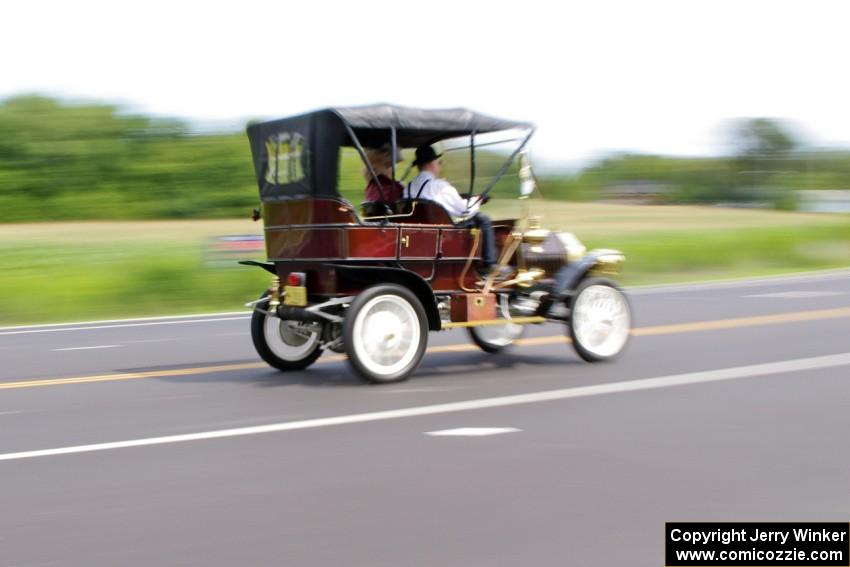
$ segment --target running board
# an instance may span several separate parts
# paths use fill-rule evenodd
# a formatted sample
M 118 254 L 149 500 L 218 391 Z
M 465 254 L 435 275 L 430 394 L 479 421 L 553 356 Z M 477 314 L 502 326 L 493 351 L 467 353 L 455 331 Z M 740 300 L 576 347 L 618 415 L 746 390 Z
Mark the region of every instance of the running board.
M 440 329 L 447 329 L 465 327 L 492 326 L 509 324 L 537 324 L 546 322 L 546 318 L 539 316 L 531 316 L 529 317 L 519 317 L 508 319 L 491 319 L 474 321 L 460 322 L 443 322 Z

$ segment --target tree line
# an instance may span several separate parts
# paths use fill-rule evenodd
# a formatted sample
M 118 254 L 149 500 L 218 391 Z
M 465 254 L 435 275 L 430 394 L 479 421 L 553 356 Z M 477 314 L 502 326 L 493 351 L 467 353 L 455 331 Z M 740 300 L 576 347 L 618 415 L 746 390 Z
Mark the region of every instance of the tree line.
M 639 194 L 648 194 L 657 202 L 693 204 L 728 203 L 767 205 L 779 209 L 794 209 L 798 198 L 798 190 L 817 189 L 850 189 L 850 150 L 820 149 L 803 146 L 794 136 L 791 128 L 779 120 L 756 118 L 738 120 L 730 123 L 727 132 L 729 150 L 727 155 L 716 157 L 675 157 L 654 155 L 626 154 L 608 156 L 570 176 L 555 175 L 548 179 L 549 196 L 557 198 L 592 199 L 613 195 L 626 195 L 631 187 Z
M 21 96 L 5 100 L 0 106 L 0 219 L 6 222 L 57 219 L 120 219 L 230 217 L 245 215 L 257 201 L 248 144 L 244 134 L 196 135 L 181 121 L 125 113 L 119 107 L 103 104 L 69 104 L 39 96 Z
M 156 118 L 127 112 L 115 105 L 95 103 L 68 103 L 40 95 L 10 97 L 0 103 L 0 222 L 81 219 L 217 218 L 246 216 L 258 203 L 248 142 L 244 132 L 197 134 L 181 120 Z M 760 200 L 781 208 L 793 206 L 793 188 L 850 188 L 850 153 L 843 151 L 810 151 L 802 148 L 777 121 L 759 119 L 740 122 L 734 132 L 735 153 L 721 158 L 673 158 L 665 156 L 623 155 L 607 157 L 577 172 L 544 176 L 539 182 L 545 197 L 561 199 L 598 199 L 614 188 L 641 182 L 663 189 L 661 198 L 673 202 L 699 203 Z M 358 158 L 348 151 L 341 166 L 341 184 L 348 188 L 344 193 L 353 199 L 363 182 Z

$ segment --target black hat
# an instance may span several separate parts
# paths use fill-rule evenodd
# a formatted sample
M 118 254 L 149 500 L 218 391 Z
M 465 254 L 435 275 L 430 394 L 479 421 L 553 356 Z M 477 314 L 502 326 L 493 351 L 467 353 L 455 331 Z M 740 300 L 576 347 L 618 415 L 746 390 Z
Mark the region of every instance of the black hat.
M 437 154 L 430 145 L 421 145 L 415 149 L 415 157 L 413 164 L 417 166 L 421 166 L 425 164 L 440 158 L 443 154 Z

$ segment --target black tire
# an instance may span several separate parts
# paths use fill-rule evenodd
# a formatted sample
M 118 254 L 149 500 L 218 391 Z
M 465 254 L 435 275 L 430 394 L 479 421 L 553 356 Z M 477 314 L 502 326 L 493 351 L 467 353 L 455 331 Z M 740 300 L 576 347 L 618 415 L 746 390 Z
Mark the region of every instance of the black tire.
M 598 362 L 616 359 L 624 350 L 628 342 L 631 323 L 631 309 L 627 298 L 621 289 L 613 282 L 607 279 L 591 277 L 581 281 L 572 294 L 568 325 L 569 333 L 573 346 L 580 357 L 589 362 Z M 582 324 L 581 320 L 582 302 L 593 300 L 589 297 L 581 294 L 600 293 L 608 295 L 607 300 L 615 303 L 618 309 L 622 309 L 622 314 L 613 316 L 611 324 L 612 329 L 609 335 L 609 345 L 591 345 L 582 332 L 576 327 Z
M 417 368 L 427 348 L 428 336 L 428 326 L 425 311 L 417 297 L 407 288 L 393 284 L 381 284 L 368 288 L 357 296 L 346 311 L 343 324 L 343 341 L 349 363 L 356 374 L 365 381 L 372 383 L 390 383 L 406 380 Z M 398 360 L 391 364 L 380 364 L 380 353 L 390 354 L 395 351 L 401 352 Z M 392 326 L 386 330 L 389 335 L 377 342 L 368 342 L 369 336 L 382 331 L 381 323 Z M 410 340 L 404 340 L 409 332 Z M 373 320 L 376 315 L 379 319 Z
M 280 356 L 269 343 L 269 338 L 266 333 L 271 330 L 267 326 L 267 320 L 274 320 L 281 321 L 276 317 L 269 316 L 254 310 L 251 321 L 251 337 L 256 350 L 260 357 L 269 365 L 282 371 L 300 370 L 306 368 L 315 362 L 320 356 L 322 351 L 319 347 L 319 337 L 316 338 L 314 347 L 308 348 L 302 353 L 290 358 Z M 264 302 L 257 305 L 262 309 L 267 309 L 268 303 Z M 286 344 L 286 340 L 282 334 L 279 338 L 282 344 Z M 267 297 L 267 291 L 260 297 Z M 280 333 L 280 326 L 277 327 Z
M 511 346 L 518 339 L 525 333 L 525 326 L 521 324 L 519 331 L 508 340 L 493 340 L 493 338 L 487 336 L 488 331 L 493 327 L 468 327 L 467 331 L 472 341 L 482 350 L 488 353 L 495 354 L 503 351 Z

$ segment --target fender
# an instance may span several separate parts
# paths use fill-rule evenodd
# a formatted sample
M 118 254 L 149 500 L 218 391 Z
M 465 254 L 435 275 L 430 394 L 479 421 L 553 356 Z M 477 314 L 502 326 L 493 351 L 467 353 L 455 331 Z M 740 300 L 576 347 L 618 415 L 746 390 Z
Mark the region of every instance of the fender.
M 264 269 L 273 275 L 277 275 L 274 263 L 268 262 L 263 262 L 251 260 L 242 260 L 237 262 L 239 265 L 256 266 L 260 267 Z
M 556 295 L 561 298 L 569 297 L 572 292 L 591 270 L 598 266 L 604 266 L 606 271 L 616 271 L 618 265 L 625 260 L 625 256 L 618 250 L 606 249 L 597 249 L 589 252 L 578 262 L 570 263 L 559 270 L 556 276 L 553 288 Z
M 373 266 L 365 266 L 334 264 L 325 264 L 335 269 L 340 275 L 352 280 L 368 284 L 383 283 L 393 283 L 408 288 L 420 301 L 423 306 L 428 320 L 429 330 L 441 330 L 441 322 L 435 296 L 430 286 L 422 277 L 415 273 L 401 268 Z

